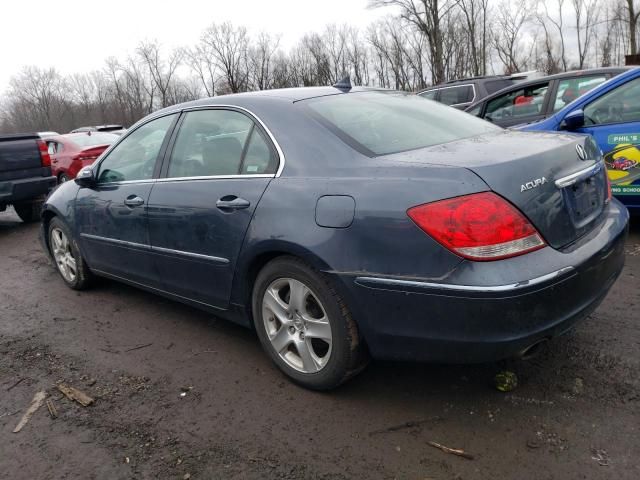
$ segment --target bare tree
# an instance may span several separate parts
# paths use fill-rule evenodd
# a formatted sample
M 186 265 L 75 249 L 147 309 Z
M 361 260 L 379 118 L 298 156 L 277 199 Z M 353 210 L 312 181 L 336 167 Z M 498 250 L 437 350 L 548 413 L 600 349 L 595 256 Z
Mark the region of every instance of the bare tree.
M 177 69 L 181 63 L 183 56 L 183 49 L 176 49 L 171 52 L 167 60 L 162 58 L 161 49 L 160 44 L 156 41 L 151 42 L 142 42 L 137 49 L 137 55 L 144 61 L 159 97 L 161 107 L 164 108 L 174 103 L 170 95 L 172 90 L 172 81 Z
M 222 79 L 224 84 L 219 86 L 217 90 L 235 93 L 245 91 L 248 87 L 247 61 L 248 37 L 246 28 L 242 27 L 235 27 L 229 22 L 221 24 L 213 24 L 206 30 L 202 38 L 202 42 L 206 45 L 206 50 L 215 58 L 217 66 L 222 72 Z
M 446 80 L 443 58 L 442 22 L 456 4 L 456 0 L 370 0 L 370 6 L 377 7 L 394 6 L 400 9 L 400 16 L 411 24 L 427 38 L 430 52 L 430 56 L 432 75 L 432 80 L 434 84 L 441 83 Z
M 495 31 L 493 38 L 493 44 L 497 55 L 504 66 L 506 73 L 512 73 L 519 72 L 526 64 L 530 55 L 523 44 L 521 36 L 524 28 L 530 19 L 530 14 L 529 5 L 527 0 L 518 0 L 514 2 L 503 0 L 499 8 L 496 17 Z
M 572 0 L 575 11 L 576 23 L 576 32 L 578 48 L 578 69 L 584 68 L 586 58 L 593 36 L 593 31 L 599 15 L 599 4 L 598 0 Z
M 628 29 L 630 44 L 630 54 L 634 55 L 638 53 L 637 50 L 637 39 L 638 19 L 640 15 L 640 9 L 636 7 L 634 0 L 626 0 L 627 8 L 627 13 Z

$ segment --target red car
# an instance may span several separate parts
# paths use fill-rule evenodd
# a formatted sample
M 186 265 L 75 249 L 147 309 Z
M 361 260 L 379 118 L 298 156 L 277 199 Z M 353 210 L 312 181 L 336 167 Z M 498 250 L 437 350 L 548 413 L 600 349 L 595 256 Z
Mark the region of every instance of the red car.
M 635 166 L 637 162 L 633 160 L 628 159 L 622 156 L 613 160 L 610 166 L 610 168 L 617 170 L 621 170 L 625 171 Z
M 51 160 L 52 174 L 57 177 L 59 183 L 75 178 L 80 169 L 91 164 L 113 143 L 120 138 L 118 135 L 108 133 L 96 132 L 83 132 L 47 137 L 46 141 Z

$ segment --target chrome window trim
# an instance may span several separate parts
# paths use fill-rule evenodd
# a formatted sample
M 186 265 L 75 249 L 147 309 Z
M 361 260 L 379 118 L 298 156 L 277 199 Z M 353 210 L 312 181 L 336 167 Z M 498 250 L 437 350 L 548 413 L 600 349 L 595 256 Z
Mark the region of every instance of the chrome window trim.
M 286 161 L 284 153 L 272 132 L 262 120 L 259 116 L 247 108 L 228 104 L 202 104 L 170 112 L 166 112 L 160 115 L 154 116 L 139 125 L 134 124 L 135 129 L 131 128 L 117 141 L 112 144 L 91 167 L 97 173 L 100 165 L 110 152 L 115 147 L 132 133 L 142 126 L 152 121 L 165 116 L 204 109 L 234 109 L 239 110 L 247 114 L 262 127 L 269 137 L 276 150 L 279 159 L 279 164 L 278 168 L 274 174 L 221 175 L 211 176 L 161 178 L 102 183 L 97 184 L 97 186 L 108 186 L 140 183 L 140 184 L 158 181 L 162 182 L 171 181 L 200 180 L 225 179 L 236 178 L 276 178 L 280 177 L 284 168 Z
M 241 175 L 235 174 L 237 175 L 224 175 L 202 176 L 180 177 L 173 177 L 159 178 L 155 180 L 158 182 L 165 183 L 175 181 L 194 181 L 203 180 L 226 179 L 233 179 L 256 178 L 274 178 L 274 174 L 253 174 Z
M 224 265 L 226 265 L 230 263 L 229 259 L 219 257 L 184 251 L 154 246 L 112 238 L 99 236 L 86 233 L 81 233 L 80 236 L 87 239 L 105 242 L 146 251 L 161 253 L 169 253 L 197 259 L 205 260 Z
M 479 293 L 486 292 L 507 292 L 537 285 L 562 276 L 574 270 L 574 267 L 568 266 L 553 272 L 528 280 L 516 283 L 510 284 L 490 286 L 478 286 L 449 284 L 415 281 L 376 277 L 356 277 L 355 282 L 360 285 L 367 287 L 376 288 L 376 286 L 383 288 L 386 286 L 395 287 L 410 287 L 424 289 L 438 289 L 465 292 L 475 292 Z
M 224 264 L 225 265 L 230 263 L 229 259 L 220 257 L 213 256 L 190 252 L 160 247 L 155 246 L 151 246 L 151 251 L 156 251 L 162 253 L 171 253 L 188 257 L 199 259 L 206 260 L 216 263 Z
M 477 95 L 476 89 L 474 84 L 472 83 L 468 83 L 466 84 L 461 84 L 448 86 L 438 87 L 437 90 L 441 91 L 447 89 L 463 87 L 471 86 L 472 88 L 473 93 L 473 97 L 470 101 L 466 102 L 462 102 L 454 104 L 448 105 L 452 107 L 467 104 L 469 105 L 475 102 Z M 428 91 L 432 91 L 430 90 L 427 90 L 424 92 Z M 435 90 L 437 89 L 432 89 Z
M 275 174 L 267 174 L 267 176 L 276 178 L 280 177 L 285 165 L 286 161 L 284 153 L 272 132 L 262 120 L 262 119 L 249 109 L 235 105 L 225 104 L 200 104 L 183 109 L 182 112 L 186 112 L 205 109 L 234 109 L 239 110 L 247 114 L 261 126 L 267 134 L 275 148 L 279 158 L 279 165 Z M 250 177 L 253 175 L 239 175 L 242 177 Z
M 589 178 L 597 173 L 602 169 L 604 165 L 603 161 L 599 161 L 594 164 L 579 171 L 561 178 L 555 180 L 556 187 L 561 189 L 572 185 L 578 182 L 583 179 Z

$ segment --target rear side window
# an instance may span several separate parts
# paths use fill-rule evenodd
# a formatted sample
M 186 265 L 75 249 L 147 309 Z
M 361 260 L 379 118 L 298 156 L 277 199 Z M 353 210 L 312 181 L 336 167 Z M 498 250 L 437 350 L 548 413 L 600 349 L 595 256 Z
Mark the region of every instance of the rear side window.
M 501 79 L 497 80 L 491 80 L 484 82 L 484 86 L 488 94 L 490 95 L 502 89 L 512 85 L 514 81 L 510 79 Z
M 433 89 L 435 90 L 431 90 L 423 92 L 419 94 L 421 97 L 426 98 L 434 101 L 438 91 L 437 89 Z
M 565 79 L 560 81 L 559 83 L 554 106 L 554 112 L 558 111 L 585 93 L 599 85 L 607 80 L 607 77 L 603 75 L 593 76 Z
M 417 96 L 398 93 L 367 92 L 326 96 L 300 102 L 317 120 L 354 148 L 368 156 L 382 155 L 426 147 L 502 130 L 497 127 L 452 108 L 433 102 L 425 102 Z
M 262 133 L 248 116 L 235 111 L 218 109 L 187 112 L 182 123 L 170 159 L 168 173 L 169 178 L 208 176 L 224 176 L 244 174 L 266 174 L 275 172 L 275 157 L 269 144 Z
M 540 115 L 542 111 L 549 83 L 532 85 L 513 90 L 488 101 L 485 113 L 485 117 L 493 121 Z
M 472 85 L 460 85 L 462 86 L 447 87 L 442 89 L 440 95 L 440 102 L 446 105 L 453 105 L 471 102 L 474 97 L 474 93 Z

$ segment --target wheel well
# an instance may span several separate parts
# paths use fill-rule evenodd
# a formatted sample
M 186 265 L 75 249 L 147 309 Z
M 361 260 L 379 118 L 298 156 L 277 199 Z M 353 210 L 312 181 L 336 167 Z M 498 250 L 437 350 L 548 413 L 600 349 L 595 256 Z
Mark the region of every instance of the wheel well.
M 56 217 L 56 215 L 53 211 L 49 210 L 45 210 L 42 214 L 43 235 L 43 239 L 46 246 L 50 251 L 48 229 L 49 231 L 49 225 L 52 219 Z
M 260 254 L 253 259 L 248 268 L 245 276 L 244 295 L 244 300 L 249 318 L 252 320 L 252 302 L 253 288 L 255 284 L 255 281 L 259 273 L 265 265 L 274 259 L 281 256 L 290 255 L 288 252 L 280 251 L 268 251 Z M 253 325 L 253 320 L 250 324 Z

